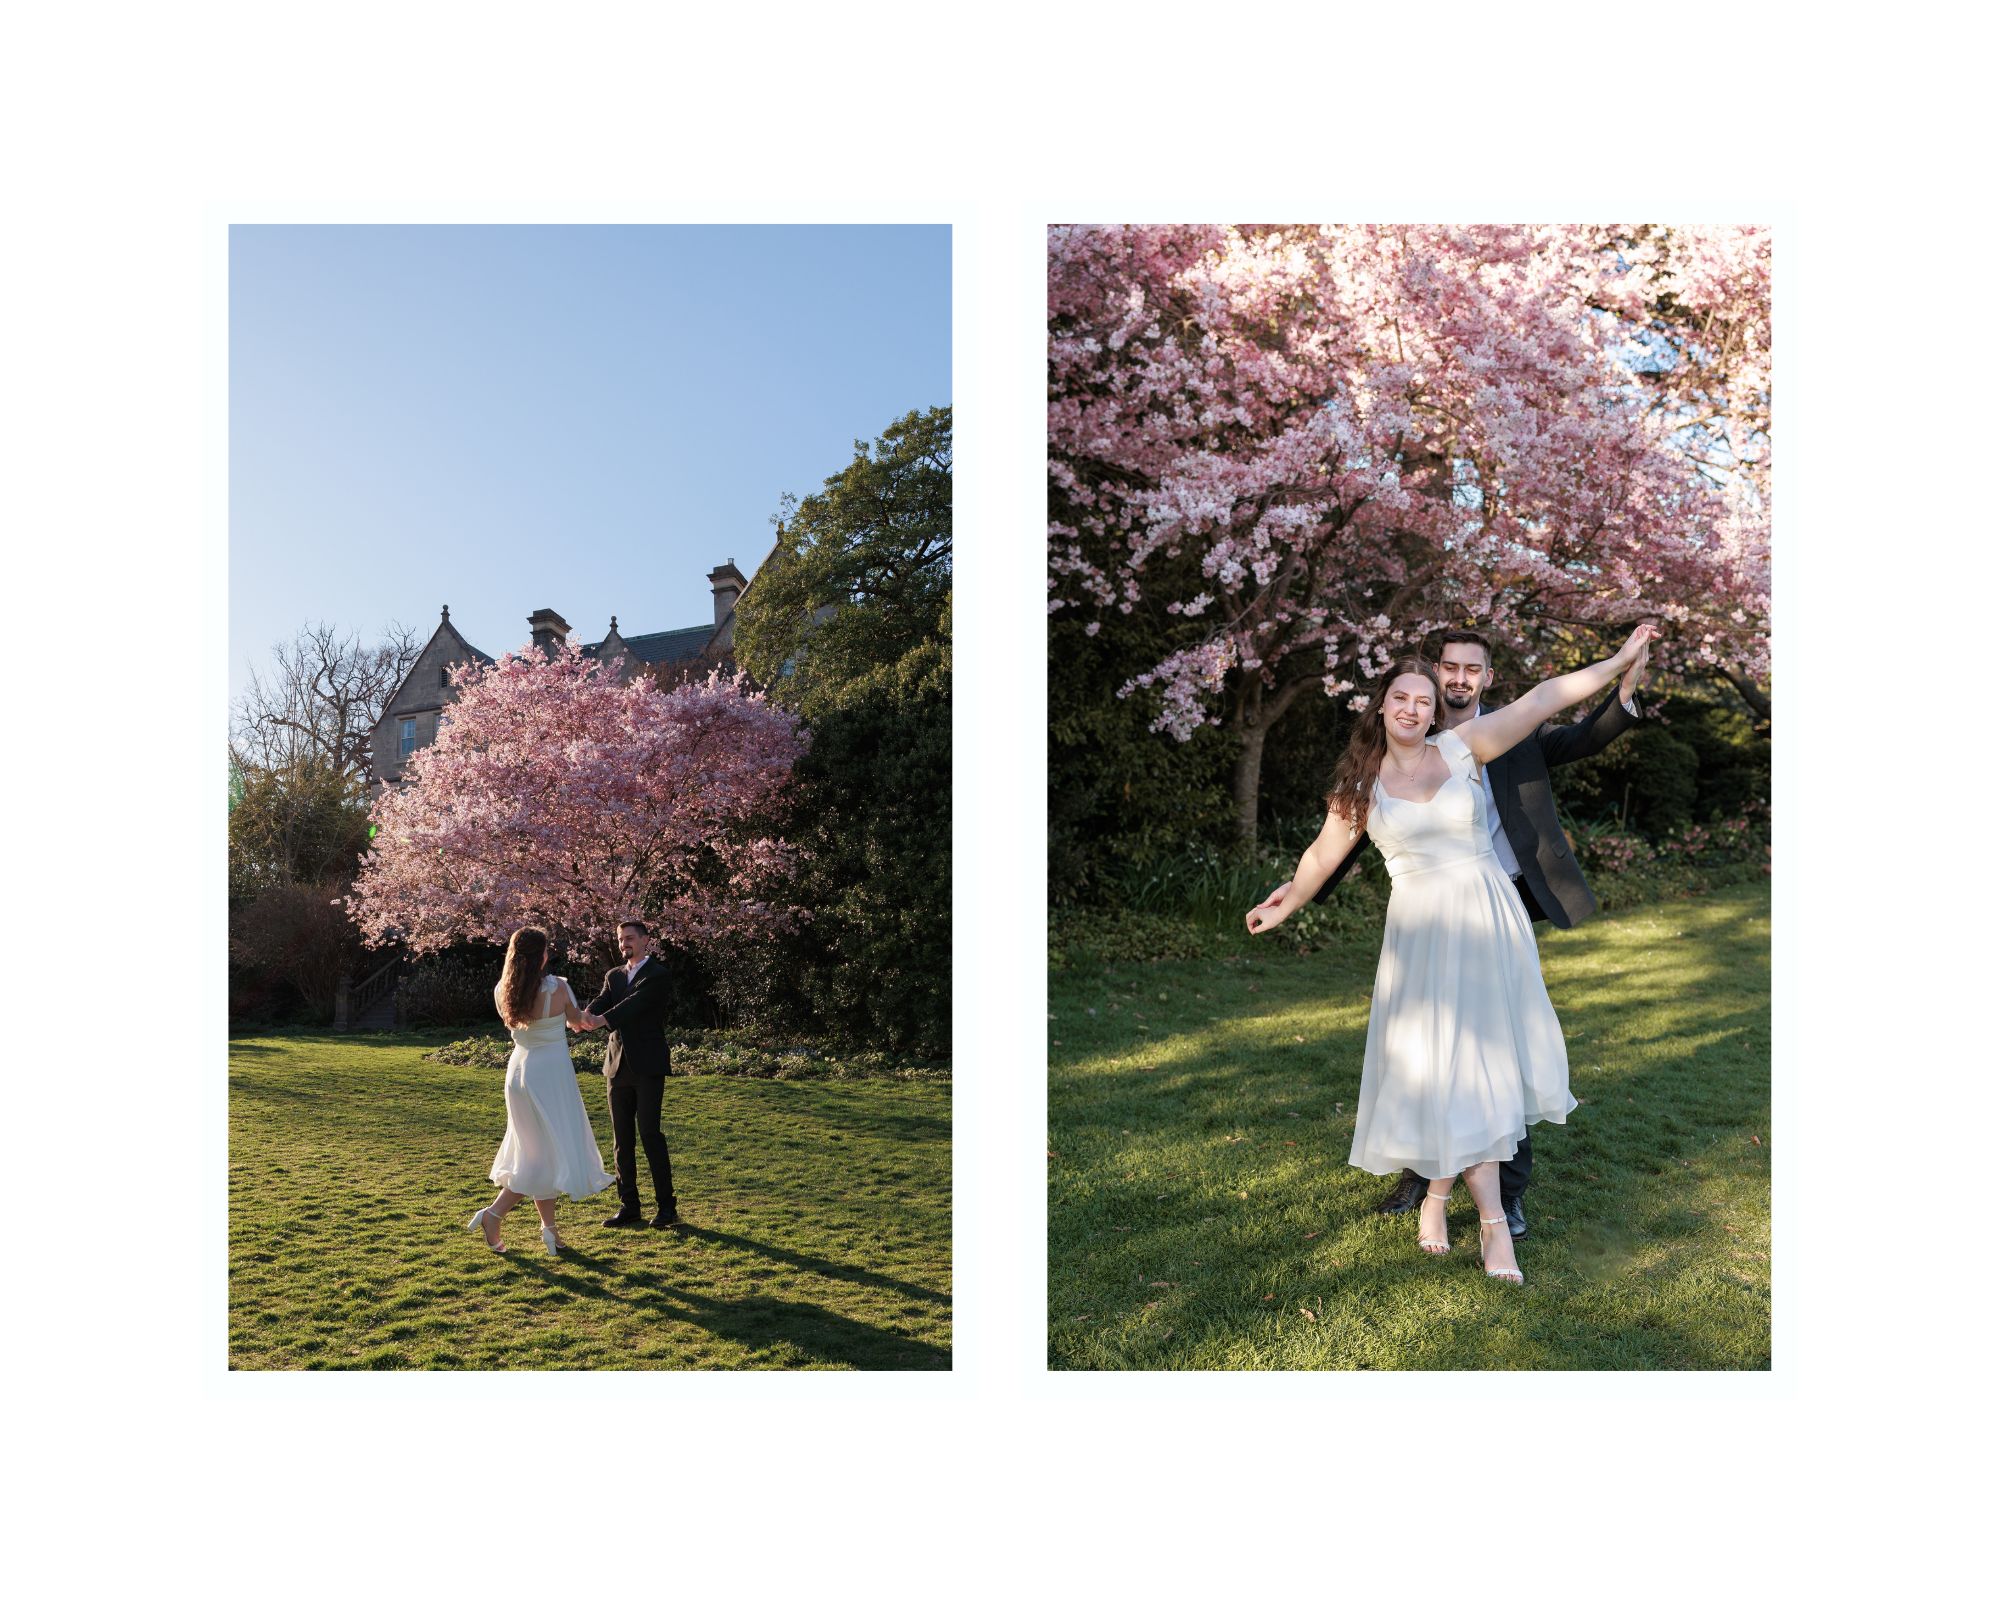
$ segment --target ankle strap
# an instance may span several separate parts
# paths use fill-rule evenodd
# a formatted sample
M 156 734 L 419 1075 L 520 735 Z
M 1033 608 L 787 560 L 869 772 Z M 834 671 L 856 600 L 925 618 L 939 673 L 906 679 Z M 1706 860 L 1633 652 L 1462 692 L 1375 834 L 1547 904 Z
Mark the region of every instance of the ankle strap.
M 1482 1225 L 1494 1225 L 1506 1222 L 1507 1219 L 1504 1214 L 1501 1216 L 1491 1218 L 1481 1217 L 1478 1219 Z

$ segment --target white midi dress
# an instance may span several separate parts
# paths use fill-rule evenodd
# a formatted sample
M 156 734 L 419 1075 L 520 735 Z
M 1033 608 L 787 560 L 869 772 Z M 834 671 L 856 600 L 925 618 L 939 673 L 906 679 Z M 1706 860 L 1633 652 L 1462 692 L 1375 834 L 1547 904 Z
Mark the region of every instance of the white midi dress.
M 562 1193 L 578 1200 L 608 1187 L 614 1180 L 606 1171 L 588 1119 L 567 1044 L 563 1006 L 557 1000 L 552 1014 L 509 1029 L 514 1045 L 503 1082 L 508 1127 L 489 1174 L 493 1182 L 532 1199 L 551 1199 Z M 562 980 L 544 977 L 541 994 L 553 998 Z
M 1407 1168 L 1427 1178 L 1449 1177 L 1476 1163 L 1509 1159 L 1531 1123 L 1562 1123 L 1577 1103 L 1569 1092 L 1565 1041 L 1544 986 L 1531 918 L 1492 850 L 1476 760 L 1455 731 L 1432 737 L 1451 774 L 1429 802 L 1403 801 L 1376 785 L 1366 829 L 1384 858 L 1392 885 L 1368 1025 L 1350 1164 L 1383 1176 Z

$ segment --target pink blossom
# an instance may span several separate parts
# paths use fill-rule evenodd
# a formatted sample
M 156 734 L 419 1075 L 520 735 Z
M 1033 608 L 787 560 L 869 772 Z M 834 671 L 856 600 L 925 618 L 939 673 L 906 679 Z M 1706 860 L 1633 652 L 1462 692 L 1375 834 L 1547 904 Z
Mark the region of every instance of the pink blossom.
M 570 646 L 552 655 L 513 654 L 488 668 L 469 663 L 453 673 L 457 697 L 434 743 L 413 755 L 401 787 L 385 788 L 371 809 L 376 835 L 346 907 L 369 944 L 399 941 L 421 954 L 470 938 L 501 942 L 522 923 L 538 923 L 561 937 L 599 939 L 624 915 L 646 914 L 670 944 L 770 934 L 794 916 L 768 898 L 792 873 L 791 849 L 772 830 L 807 735 L 794 716 L 736 680 L 719 677 L 662 694 L 647 678 L 622 684 Z
M 1649 614 L 1712 636 L 1689 649 L 1671 637 L 1654 650 L 1656 672 L 1721 665 L 1757 678 L 1769 671 L 1769 233 L 1764 228 L 1494 225 L 1056 227 L 1049 235 L 1050 608 L 1127 609 L 1149 596 L 1180 617 L 1208 616 L 1210 633 L 1123 687 L 1158 693 L 1158 727 L 1184 740 L 1255 689 L 1276 692 L 1309 674 L 1315 692 L 1339 693 L 1441 629 L 1475 620 L 1512 649 L 1571 657 Z M 1199 579 L 1168 581 L 1163 559 L 1194 551 Z

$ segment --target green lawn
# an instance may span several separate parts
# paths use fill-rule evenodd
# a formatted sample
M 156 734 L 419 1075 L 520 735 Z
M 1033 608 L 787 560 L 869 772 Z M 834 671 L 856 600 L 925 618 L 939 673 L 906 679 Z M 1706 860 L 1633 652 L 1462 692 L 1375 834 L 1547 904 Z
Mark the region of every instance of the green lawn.
M 1770 1359 L 1769 1053 L 1769 889 L 1759 884 L 1607 915 L 1541 938 L 1544 973 L 1568 1042 L 1576 1109 L 1565 1126 L 1535 1129 L 1535 1173 L 1525 1201 L 1532 1234 L 1517 1246 L 1526 1289 L 1486 1280 L 1477 1265 L 1475 1212 L 1462 1184 L 1453 1192 L 1450 1257 L 1429 1259 L 1415 1249 L 1415 1217 L 1379 1218 L 1372 1209 L 1392 1181 L 1347 1166 L 1376 950 L 1372 941 L 1300 957 L 1244 944 L 1236 959 L 1104 966 L 1051 976 L 1049 1365 L 1064 1369 L 1767 1369 Z
M 505 1221 L 506 1254 L 493 1254 L 462 1225 L 494 1192 L 485 1175 L 506 1124 L 499 1072 L 423 1061 L 422 1052 L 451 1036 L 294 1034 L 230 1040 L 230 1367 L 241 1369 L 948 1369 L 950 1365 L 950 1085 L 894 1081 L 790 1082 L 714 1076 L 671 1079 L 664 1117 L 685 1230 L 603 1230 L 615 1193 L 560 1205 L 565 1254 L 547 1257 L 526 1202 Z M 602 1079 L 578 1080 L 608 1167 L 612 1148 Z M 650 1210 L 651 1188 L 640 1154 L 640 1182 Z

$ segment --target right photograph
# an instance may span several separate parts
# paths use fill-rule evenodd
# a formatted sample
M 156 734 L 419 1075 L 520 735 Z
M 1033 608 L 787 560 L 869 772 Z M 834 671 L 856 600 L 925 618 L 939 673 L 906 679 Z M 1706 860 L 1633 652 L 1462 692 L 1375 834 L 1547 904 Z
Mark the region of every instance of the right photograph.
M 1771 228 L 1753 223 L 1058 225 L 1048 229 L 1049 787 L 1048 1366 L 1062 1370 L 1768 1370 L 1771 1364 Z

